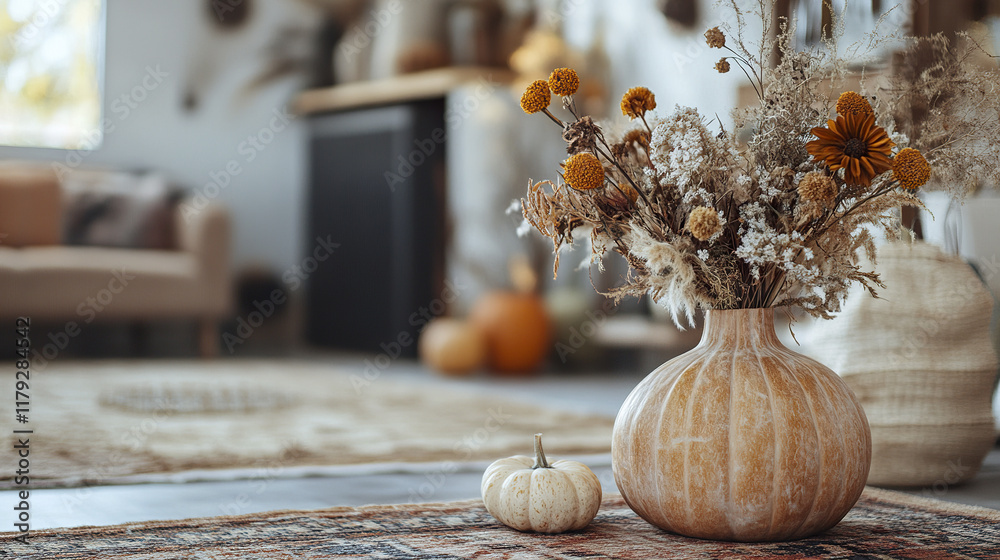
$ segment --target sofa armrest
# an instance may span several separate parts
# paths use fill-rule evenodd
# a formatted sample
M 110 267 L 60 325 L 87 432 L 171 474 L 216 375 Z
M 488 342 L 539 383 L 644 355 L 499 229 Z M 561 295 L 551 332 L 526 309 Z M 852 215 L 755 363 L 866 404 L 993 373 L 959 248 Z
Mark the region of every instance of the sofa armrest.
M 202 284 L 203 295 L 210 304 L 206 314 L 217 317 L 227 314 L 232 308 L 231 259 L 231 225 L 228 211 L 219 204 L 209 204 L 199 208 L 189 199 L 184 199 L 177 207 L 175 214 L 175 226 L 177 237 L 177 248 L 181 251 L 194 254 L 198 264 L 198 274 Z

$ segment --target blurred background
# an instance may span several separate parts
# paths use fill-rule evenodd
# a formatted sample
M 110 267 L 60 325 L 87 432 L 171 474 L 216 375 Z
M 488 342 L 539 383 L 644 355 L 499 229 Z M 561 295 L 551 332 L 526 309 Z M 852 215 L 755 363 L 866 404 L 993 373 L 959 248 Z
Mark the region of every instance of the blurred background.
M 551 327 L 543 350 L 511 350 L 513 368 L 646 368 L 696 343 L 697 331 L 679 332 L 646 301 L 608 302 L 591 288 L 611 288 L 626 271 L 614 260 L 600 276 L 585 263 L 586 247 L 564 255 L 558 280 L 552 280 L 552 249 L 535 234 L 518 237 L 519 211 L 508 211 L 531 179 L 551 179 L 566 153 L 557 126 L 519 111 L 518 98 L 525 84 L 562 65 L 577 68 L 584 82 L 576 102 L 615 131 L 620 93 L 637 84 L 654 90 L 661 111 L 687 105 L 727 122 L 730 109 L 752 98 L 740 76 L 716 74 L 703 30 L 726 21 L 708 0 L 186 0 L 175 2 L 96 0 L 0 0 L 0 227 L 0 277 L 4 316 L 31 315 L 48 346 L 37 347 L 42 360 L 60 357 L 285 355 L 320 350 L 416 357 L 420 335 L 432 318 L 473 316 L 481 325 L 496 320 L 514 330 L 544 321 Z M 803 47 L 821 40 L 835 11 L 846 13 L 845 43 L 861 39 L 876 23 L 916 34 L 969 31 L 995 52 L 1000 35 L 1000 3 L 993 0 L 867 2 L 782 0 L 777 9 L 800 20 L 797 40 Z M 985 266 L 997 268 L 996 194 L 986 187 L 975 204 L 955 205 L 945 196 L 927 196 L 949 219 L 925 220 L 924 237 Z M 462 321 L 440 328 L 443 347 L 476 345 Z M 875 69 L 889 67 L 892 44 L 876 55 Z M 1000 274 L 986 275 L 995 292 Z

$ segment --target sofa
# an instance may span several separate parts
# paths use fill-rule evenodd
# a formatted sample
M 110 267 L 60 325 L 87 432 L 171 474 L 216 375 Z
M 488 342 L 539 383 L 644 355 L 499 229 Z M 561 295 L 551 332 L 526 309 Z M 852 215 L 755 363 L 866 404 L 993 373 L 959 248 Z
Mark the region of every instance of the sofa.
M 162 319 L 189 319 L 197 326 L 200 355 L 207 357 L 217 353 L 219 345 L 219 323 L 232 313 L 232 287 L 230 275 L 230 222 L 226 210 L 212 203 L 195 211 L 183 201 L 170 205 L 166 215 L 172 238 L 158 248 L 65 244 L 66 177 L 59 177 L 50 166 L 0 163 L 0 320 L 12 326 L 14 318 L 23 316 L 37 322 L 64 324 L 68 336 L 92 323 L 120 321 L 141 322 Z

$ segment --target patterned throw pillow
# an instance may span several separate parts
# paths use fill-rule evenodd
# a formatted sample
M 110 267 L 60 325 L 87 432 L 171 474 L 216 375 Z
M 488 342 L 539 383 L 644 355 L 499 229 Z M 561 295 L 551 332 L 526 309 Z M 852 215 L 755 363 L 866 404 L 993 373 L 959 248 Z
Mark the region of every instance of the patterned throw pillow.
M 126 248 L 171 250 L 177 248 L 174 221 L 175 210 L 183 192 L 163 177 L 155 174 L 136 175 L 127 173 L 75 172 L 63 180 L 64 218 L 63 242 L 67 245 L 82 245 Z

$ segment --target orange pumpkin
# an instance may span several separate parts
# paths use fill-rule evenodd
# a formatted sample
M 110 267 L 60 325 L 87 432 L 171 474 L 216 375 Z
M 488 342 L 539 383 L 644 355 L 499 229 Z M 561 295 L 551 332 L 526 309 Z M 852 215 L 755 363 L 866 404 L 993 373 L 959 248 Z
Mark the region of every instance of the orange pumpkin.
M 489 362 L 494 370 L 505 373 L 521 373 L 533 371 L 539 367 L 552 348 L 549 317 L 542 299 L 537 294 L 509 291 L 497 291 L 485 295 L 478 300 L 470 313 L 469 320 L 486 334 Z
M 871 460 L 871 437 L 866 417 L 854 394 L 838 376 L 820 363 L 784 348 L 773 331 L 773 308 L 708 311 L 701 345 L 659 367 L 634 389 L 620 410 L 614 426 L 612 448 L 614 477 L 628 505 L 648 522 L 669 531 L 696 538 L 744 541 L 775 541 L 802 538 L 831 528 L 845 516 L 863 492 Z
M 421 333 L 418 348 L 421 359 L 430 368 L 448 375 L 460 375 L 469 373 L 481 367 L 485 361 L 487 350 L 485 335 L 468 321 L 450 318 L 437 318 L 430 322 Z

